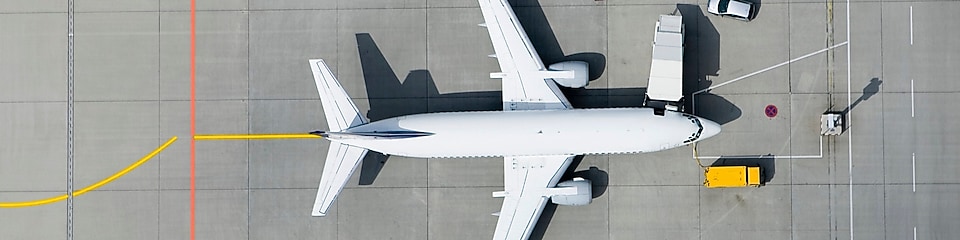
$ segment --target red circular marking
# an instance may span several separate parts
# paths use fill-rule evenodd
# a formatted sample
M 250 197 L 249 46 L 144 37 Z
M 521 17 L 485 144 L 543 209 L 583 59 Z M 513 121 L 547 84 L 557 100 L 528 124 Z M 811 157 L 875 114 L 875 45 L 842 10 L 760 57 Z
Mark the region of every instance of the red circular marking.
M 776 116 L 778 113 L 778 108 L 774 105 L 767 105 L 764 111 L 766 116 L 771 118 L 776 117 Z

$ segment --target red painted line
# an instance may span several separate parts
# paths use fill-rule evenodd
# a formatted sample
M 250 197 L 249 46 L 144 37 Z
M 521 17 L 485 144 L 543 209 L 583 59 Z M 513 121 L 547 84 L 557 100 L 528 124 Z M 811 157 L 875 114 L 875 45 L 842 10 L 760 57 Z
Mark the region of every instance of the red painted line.
M 190 136 L 191 134 L 190 143 L 190 239 L 195 240 L 195 152 L 196 152 L 194 136 L 196 135 L 195 127 L 196 105 L 196 60 L 196 46 L 195 42 L 196 28 L 196 0 L 191 0 L 190 3 Z

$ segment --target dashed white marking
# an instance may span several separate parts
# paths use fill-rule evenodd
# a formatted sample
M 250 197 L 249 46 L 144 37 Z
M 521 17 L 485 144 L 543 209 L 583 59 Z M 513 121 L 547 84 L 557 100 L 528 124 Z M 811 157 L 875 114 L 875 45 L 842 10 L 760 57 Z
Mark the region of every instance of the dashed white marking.
M 820 150 L 818 155 L 790 155 L 786 156 L 776 155 L 746 155 L 724 156 L 699 156 L 700 159 L 718 159 L 722 158 L 729 159 L 760 159 L 767 158 L 790 159 L 819 159 L 823 157 L 823 138 L 822 135 L 819 139 L 819 146 Z M 695 159 L 698 156 L 694 156 Z
M 750 77 L 770 70 L 778 67 L 783 66 L 802 59 L 836 48 L 847 44 L 849 41 L 841 43 L 807 54 L 769 67 L 745 75 L 722 83 L 715 86 L 709 87 L 705 89 L 697 91 L 692 94 L 693 95 L 709 91 L 716 88 Z
M 909 9 L 910 17 L 910 45 L 913 45 L 914 41 L 914 37 L 913 16 L 913 8 L 911 5 Z
M 912 186 L 913 192 L 916 192 L 916 176 L 915 157 L 915 153 L 913 153 L 912 156 Z
M 917 238 L 917 229 L 915 226 L 913 229 L 913 239 L 916 240 Z

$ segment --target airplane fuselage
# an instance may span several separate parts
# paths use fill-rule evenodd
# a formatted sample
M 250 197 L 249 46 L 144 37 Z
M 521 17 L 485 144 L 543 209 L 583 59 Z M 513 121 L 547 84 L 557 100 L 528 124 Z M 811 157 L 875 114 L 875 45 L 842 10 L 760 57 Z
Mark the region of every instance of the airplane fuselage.
M 604 154 L 652 152 L 678 147 L 710 137 L 720 132 L 719 124 L 689 114 L 667 111 L 662 115 L 656 115 L 652 108 L 611 108 L 605 109 L 541 110 L 519 111 L 461 112 L 417 114 L 386 119 L 346 129 L 344 133 L 359 137 L 329 136 L 330 140 L 369 149 L 390 155 L 425 158 L 521 156 Z M 386 134 L 400 134 L 398 138 L 362 136 L 379 136 Z

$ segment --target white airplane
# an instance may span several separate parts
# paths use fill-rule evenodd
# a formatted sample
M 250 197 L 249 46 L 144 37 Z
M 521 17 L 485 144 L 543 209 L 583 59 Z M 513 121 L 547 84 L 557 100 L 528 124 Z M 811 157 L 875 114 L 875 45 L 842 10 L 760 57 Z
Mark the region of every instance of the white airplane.
M 479 0 L 485 22 L 496 53 L 501 72 L 491 73 L 489 77 L 502 79 L 503 111 L 430 113 L 410 115 L 369 122 L 364 118 L 322 59 L 309 60 L 330 131 L 313 132 L 331 141 L 312 214 L 324 217 L 367 151 L 371 150 L 390 155 L 423 158 L 504 157 L 504 191 L 494 192 L 492 196 L 505 198 L 500 211 L 493 214 L 499 217 L 493 239 L 528 239 L 548 200 L 561 205 L 587 205 L 593 200 L 590 180 L 580 178 L 558 182 L 575 156 L 590 154 L 615 154 L 653 152 L 682 146 L 703 140 L 719 133 L 721 128 L 717 123 L 689 114 L 672 111 L 656 112 L 651 108 L 574 109 L 557 86 L 582 87 L 587 83 L 588 68 L 585 62 L 564 62 L 545 67 L 506 0 Z

